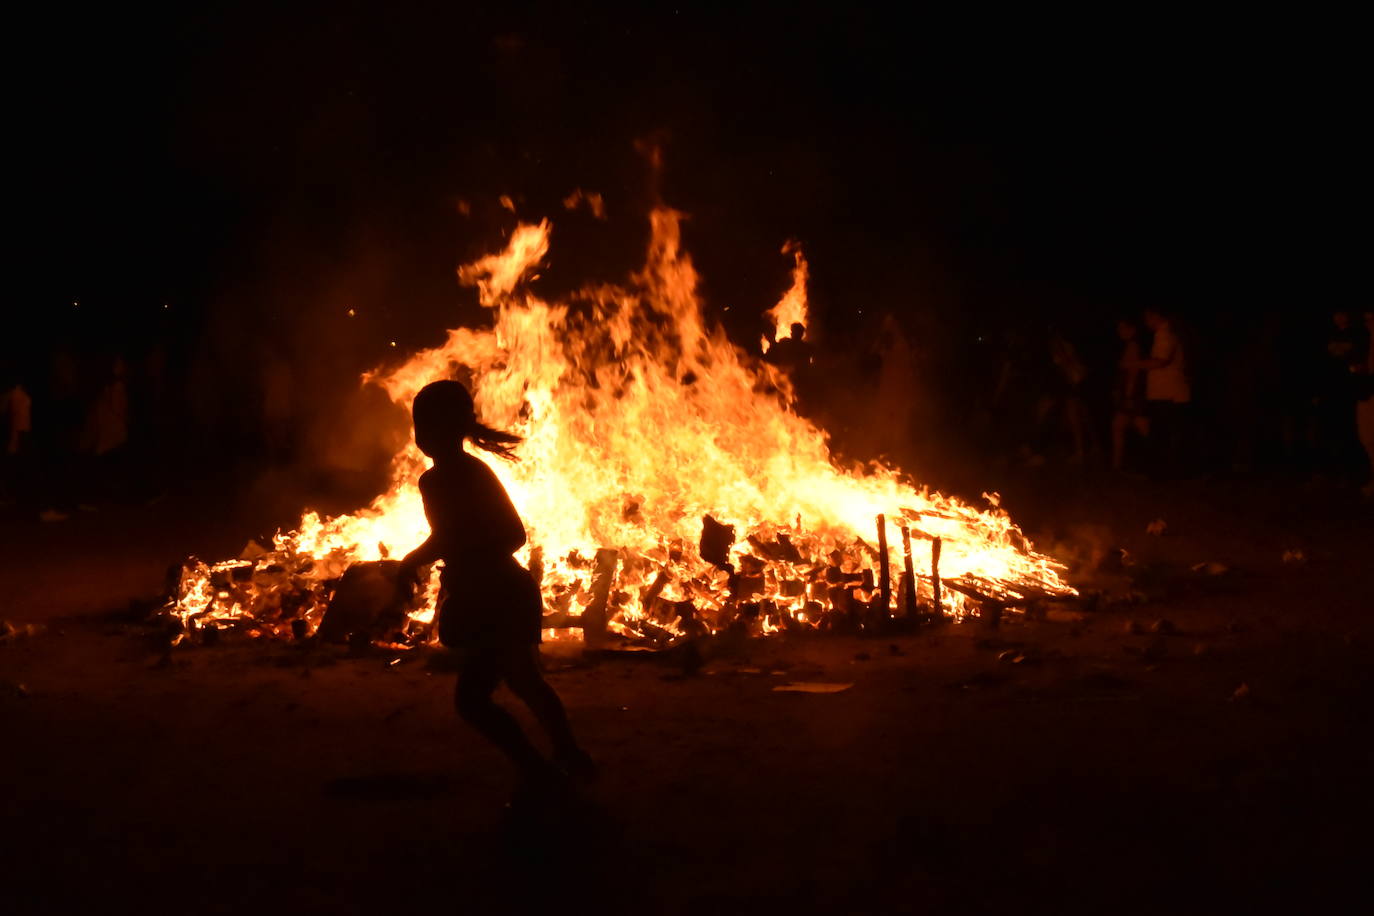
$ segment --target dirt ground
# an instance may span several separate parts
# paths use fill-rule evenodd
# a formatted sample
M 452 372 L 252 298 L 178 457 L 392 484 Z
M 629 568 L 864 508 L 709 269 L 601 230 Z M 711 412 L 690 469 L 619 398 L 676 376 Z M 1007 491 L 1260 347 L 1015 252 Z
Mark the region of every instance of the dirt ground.
M 451 706 L 452 675 L 442 653 L 365 654 L 262 643 L 177 650 L 166 663 L 127 605 L 157 591 L 168 563 L 187 552 L 221 557 L 298 507 L 231 479 L 175 492 L 154 506 L 105 511 L 56 525 L 5 521 L 0 619 L 39 626 L 0 641 L 0 810 L 5 818 L 0 870 L 6 912 L 289 913 L 378 911 L 731 913 L 1235 912 L 1346 910 L 1368 891 L 1372 690 L 1371 511 L 1343 494 L 1254 480 L 1173 485 L 1046 474 L 1005 481 L 1006 504 L 1039 543 L 1074 560 L 1076 582 L 1105 596 L 1080 619 L 1008 620 L 995 632 L 974 621 L 891 638 L 794 637 L 712 648 L 703 672 L 691 677 L 664 660 L 587 658 L 578 645 L 546 645 L 549 674 L 603 773 L 586 795 L 531 814 L 506 809 L 513 784 L 500 759 L 457 722 Z M 853 684 L 833 695 L 775 691 L 790 681 Z M 1163 536 L 1145 533 L 1156 517 L 1168 522 Z

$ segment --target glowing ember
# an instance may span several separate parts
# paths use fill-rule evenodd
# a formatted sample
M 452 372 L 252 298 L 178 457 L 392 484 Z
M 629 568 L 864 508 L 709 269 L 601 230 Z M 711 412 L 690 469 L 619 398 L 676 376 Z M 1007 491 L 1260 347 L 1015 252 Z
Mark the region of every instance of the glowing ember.
M 528 289 L 528 279 L 549 251 L 550 223 L 519 225 L 503 251 L 480 259 L 457 272 L 492 312 L 491 328 L 455 328 L 441 346 L 415 355 L 399 368 L 364 375 L 405 407 L 428 381 L 455 376 L 468 381 L 484 421 L 525 435 L 517 464 L 488 458 L 529 527 L 530 545 L 519 557 L 541 576 L 549 632 L 602 631 L 666 641 L 686 632 L 712 632 L 735 621 L 759 634 L 857 619 L 880 609 L 877 515 L 885 515 L 894 613 L 908 616 L 933 603 L 931 541 L 940 538 L 939 575 L 956 588 L 944 591 L 943 613 L 962 614 L 969 592 L 1003 598 L 1071 594 L 1052 559 L 1036 553 L 992 497 L 986 512 L 909 484 L 897 470 L 878 465 L 845 469 L 833 463 L 823 432 L 793 411 L 793 391 L 786 374 L 749 356 L 704 320 L 693 262 L 680 248 L 679 213 L 661 208 L 651 214 L 652 233 L 645 266 L 621 285 L 591 285 L 562 302 L 546 302 Z M 192 629 L 214 621 L 240 622 L 253 633 L 310 632 L 317 626 L 332 583 L 352 562 L 402 556 L 428 534 L 416 482 L 427 463 L 412 442 L 395 458 L 393 485 L 364 511 L 331 519 L 307 511 L 297 531 L 277 534 L 272 548 L 211 566 L 193 561 L 185 568 L 173 611 Z M 806 320 L 806 264 L 798 246 L 788 244 L 795 259 L 792 288 L 769 314 L 778 329 Z M 427 638 L 438 575 L 406 628 L 411 641 Z M 909 527 L 915 581 L 905 589 L 903 526 Z

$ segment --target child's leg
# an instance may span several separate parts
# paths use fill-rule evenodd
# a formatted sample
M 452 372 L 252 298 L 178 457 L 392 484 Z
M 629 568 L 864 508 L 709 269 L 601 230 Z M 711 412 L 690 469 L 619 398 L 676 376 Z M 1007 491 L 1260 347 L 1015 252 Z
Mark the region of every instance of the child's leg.
M 506 683 L 513 693 L 527 705 L 545 730 L 553 744 L 556 753 L 560 758 L 582 753 L 573 733 L 563 705 L 553 688 L 545 681 L 539 669 L 536 646 L 508 650 L 505 672 Z
M 492 695 L 503 677 L 502 657 L 493 651 L 472 654 L 465 662 L 458 678 L 455 691 L 455 705 L 460 717 L 510 758 L 527 775 L 537 773 L 547 767 L 547 763 L 525 734 L 513 716 L 493 701 Z

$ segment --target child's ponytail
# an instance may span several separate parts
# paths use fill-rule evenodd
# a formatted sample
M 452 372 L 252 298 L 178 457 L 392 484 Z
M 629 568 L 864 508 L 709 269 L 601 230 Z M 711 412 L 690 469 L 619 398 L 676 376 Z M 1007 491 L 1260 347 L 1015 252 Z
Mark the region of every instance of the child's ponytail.
M 466 437 L 476 446 L 486 451 L 512 461 L 518 460 L 518 456 L 514 454 L 513 447 L 523 441 L 519 436 L 493 428 L 474 420 Z

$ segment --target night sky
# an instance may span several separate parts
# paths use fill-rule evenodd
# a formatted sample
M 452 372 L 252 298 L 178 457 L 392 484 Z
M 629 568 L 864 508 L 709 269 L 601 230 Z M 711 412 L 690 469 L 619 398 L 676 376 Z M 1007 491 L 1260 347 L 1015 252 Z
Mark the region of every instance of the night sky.
M 787 284 L 782 241 L 800 238 L 813 261 L 817 307 L 836 330 L 876 303 L 902 314 L 1108 315 L 1159 302 L 1188 313 L 1267 306 L 1320 309 L 1343 290 L 1349 254 L 1337 216 L 1361 212 L 1347 176 L 1360 159 L 1353 59 L 1343 54 L 1339 24 L 1155 18 L 1006 20 L 856 12 L 843 6 L 751 6 L 748 12 L 587 13 L 553 9 L 401 11 L 345 3 L 283 8 L 45 14 L 22 22 L 16 142 L 26 165 L 12 174 L 27 205 L 20 226 L 21 303 L 64 324 L 76 299 L 118 326 L 166 301 L 204 327 L 286 322 L 293 340 L 317 336 L 318 322 L 356 305 L 369 319 L 367 338 L 420 346 L 470 297 L 457 291 L 452 268 L 496 243 L 513 221 L 494 201 L 510 193 L 525 218 L 555 217 L 553 285 L 618 274 L 640 257 L 644 213 L 656 196 L 691 214 L 688 237 L 714 305 L 734 303 L 741 335 Z M 606 194 L 610 223 L 564 214 L 557 201 L 577 186 Z M 667 168 L 656 183 L 636 145 L 659 143 Z

